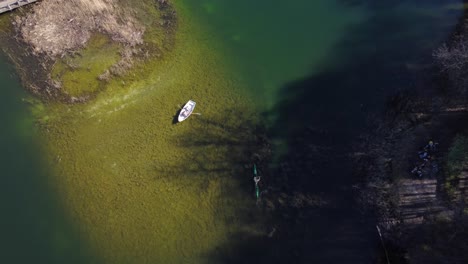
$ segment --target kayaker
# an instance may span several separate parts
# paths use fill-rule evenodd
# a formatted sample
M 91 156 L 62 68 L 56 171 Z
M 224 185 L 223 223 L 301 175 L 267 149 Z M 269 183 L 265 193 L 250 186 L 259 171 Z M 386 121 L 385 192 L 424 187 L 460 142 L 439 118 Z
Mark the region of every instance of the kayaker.
M 259 180 L 260 182 L 261 176 L 255 176 L 254 179 L 255 185 L 258 185 Z

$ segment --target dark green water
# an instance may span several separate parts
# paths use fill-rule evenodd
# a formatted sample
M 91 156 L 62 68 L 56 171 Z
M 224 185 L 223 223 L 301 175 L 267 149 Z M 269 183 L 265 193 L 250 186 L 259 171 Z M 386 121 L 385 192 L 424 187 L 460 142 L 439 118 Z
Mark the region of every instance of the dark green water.
M 60 205 L 60 197 L 54 196 L 55 192 L 53 187 L 48 181 L 48 172 L 44 169 L 42 155 L 37 140 L 31 112 L 24 100 L 27 96 L 14 73 L 12 67 L 8 66 L 4 57 L 0 57 L 0 79 L 2 83 L 0 91 L 0 121 L 1 125 L 0 134 L 0 170 L 1 174 L 0 201 L 0 208 L 1 212 L 0 223 L 2 234 L 0 240 L 0 263 L 88 263 L 92 260 L 87 256 L 91 255 L 80 241 L 72 226 L 68 222 Z
M 215 35 L 210 37 L 223 40 L 225 44 L 232 53 L 227 55 L 229 60 L 235 63 L 242 71 L 242 78 L 246 80 L 250 87 L 244 87 L 258 97 L 258 104 L 270 106 L 275 102 L 275 98 L 279 88 L 285 83 L 321 70 L 325 65 L 334 64 L 331 60 L 325 61 L 327 54 L 333 51 L 334 47 L 346 33 L 349 27 L 363 22 L 368 14 L 361 8 L 347 8 L 333 1 L 306 1 L 302 0 L 289 3 L 282 1 L 235 1 L 223 0 L 221 1 L 187 1 L 187 5 L 191 5 L 193 10 L 212 28 Z
M 310 213 L 310 217 L 300 221 L 284 221 L 275 239 L 260 241 L 233 237 L 231 245 L 220 245 L 221 250 L 215 256 L 219 263 L 284 263 L 291 261 L 298 263 L 371 263 L 377 246 L 372 217 L 363 217 L 357 213 L 350 189 L 353 180 L 350 175 L 351 165 L 346 156 L 358 134 L 365 130 L 366 116 L 379 111 L 386 97 L 401 88 L 418 89 L 413 69 L 429 64 L 431 50 L 447 38 L 461 13 L 448 6 L 451 1 L 396 1 L 375 4 L 371 1 L 279 1 L 215 0 L 209 1 L 185 1 L 213 32 L 206 41 L 222 41 L 227 50 L 226 58 L 240 70 L 232 73 L 245 81 L 246 87 L 238 88 L 248 90 L 268 116 L 272 118 L 271 133 L 279 143 L 277 162 L 292 164 L 291 187 L 307 192 L 319 193 L 335 202 L 329 207 Z M 62 212 L 60 202 L 48 180 L 48 173 L 41 165 L 41 153 L 37 145 L 31 115 L 27 105 L 21 99 L 26 96 L 12 70 L 4 60 L 0 58 L 0 76 L 2 83 L 0 91 L 1 155 L 0 169 L 2 177 L 0 204 L 2 234 L 0 249 L 0 262 L 11 263 L 88 263 L 92 260 L 83 257 L 91 255 Z

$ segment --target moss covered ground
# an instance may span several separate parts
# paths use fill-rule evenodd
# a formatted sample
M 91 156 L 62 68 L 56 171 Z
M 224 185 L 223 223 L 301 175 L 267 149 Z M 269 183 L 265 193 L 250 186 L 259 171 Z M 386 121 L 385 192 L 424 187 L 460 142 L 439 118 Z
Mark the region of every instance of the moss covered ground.
M 53 75 L 62 78 L 65 91 L 75 95 L 97 91 L 96 97 L 82 104 L 49 103 L 45 105 L 35 102 L 33 107 L 53 171 L 53 182 L 82 237 L 106 263 L 209 263 L 218 246 L 228 243 L 230 235 L 252 227 L 245 226 L 242 215 L 254 205 L 253 194 L 239 186 L 251 181 L 250 175 L 237 175 L 250 161 L 242 153 L 249 135 L 239 136 L 239 129 L 244 121 L 255 122 L 252 102 L 241 92 L 242 81 L 234 78 L 233 70 L 223 57 L 215 42 L 206 40 L 206 31 L 181 3 L 176 3 L 178 26 L 173 49 L 162 56 L 151 59 L 122 77 L 115 78 L 104 84 L 97 81 L 96 74 L 116 60 L 116 47 L 100 37 L 95 38 L 92 46 L 83 52 L 83 56 L 69 59 L 80 66 L 73 70 L 62 61 L 57 64 Z M 200 113 L 179 124 L 173 122 L 179 107 L 190 99 L 198 102 L 195 111 Z M 146 41 L 158 43 L 159 30 L 149 30 Z M 158 13 L 147 1 L 142 1 L 150 13 Z M 148 26 L 155 21 L 148 19 Z

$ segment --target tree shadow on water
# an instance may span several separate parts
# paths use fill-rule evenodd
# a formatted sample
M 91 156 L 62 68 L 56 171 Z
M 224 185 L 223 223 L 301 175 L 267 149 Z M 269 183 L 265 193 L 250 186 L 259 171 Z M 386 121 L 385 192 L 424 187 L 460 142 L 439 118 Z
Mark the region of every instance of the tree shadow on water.
M 191 121 L 191 130 L 196 132 L 187 132 L 187 134 L 174 138 L 174 143 L 179 147 L 183 148 L 187 152 L 187 156 L 181 157 L 184 161 L 179 162 L 175 165 L 162 167 L 157 165 L 155 167 L 158 177 L 163 177 L 170 176 L 171 178 L 190 177 L 199 177 L 206 181 L 214 178 L 225 177 L 229 177 L 238 182 L 240 187 L 250 192 L 252 187 L 252 169 L 254 162 L 259 166 L 268 163 L 270 156 L 270 150 L 269 141 L 266 137 L 266 128 L 253 113 L 248 113 L 238 109 L 229 109 L 217 113 L 217 116 L 206 117 L 202 115 Z
M 332 54 L 325 55 L 326 61 L 340 61 L 339 65 L 325 69 L 284 85 L 278 94 L 279 101 L 270 113 L 274 121 L 268 133 L 277 144 L 274 149 L 281 149 L 270 172 L 271 183 L 287 193 L 298 191 L 323 197 L 331 202 L 321 207 L 299 209 L 287 208 L 274 210 L 277 231 L 272 237 L 251 235 L 240 233 L 234 234 L 227 243 L 212 252 L 210 257 L 217 263 L 375 263 L 380 245 L 376 231 L 374 216 L 364 213 L 355 200 L 354 184 L 360 179 L 353 174 L 353 161 L 351 157 L 359 140 L 360 134 L 370 129 L 367 122 L 369 116 L 379 116 L 383 110 L 386 97 L 403 88 L 413 89 L 414 73 L 409 64 L 429 63 L 432 47 L 426 43 L 432 33 L 430 28 L 419 29 L 421 24 L 411 24 L 417 20 L 424 24 L 433 17 L 409 10 L 405 16 L 399 16 L 402 6 L 376 5 L 367 23 L 349 28 L 348 33 L 335 47 Z M 346 1 L 350 5 L 364 1 Z

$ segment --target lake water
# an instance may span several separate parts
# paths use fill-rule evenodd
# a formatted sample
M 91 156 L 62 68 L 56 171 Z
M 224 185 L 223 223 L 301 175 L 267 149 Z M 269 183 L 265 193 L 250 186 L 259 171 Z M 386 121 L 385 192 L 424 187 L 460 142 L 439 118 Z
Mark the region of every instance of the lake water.
M 28 96 L 21 86 L 12 67 L 7 64 L 5 57 L 0 56 L 0 79 L 2 80 L 0 121 L 2 125 L 0 132 L 1 159 L 0 166 L 2 182 L 0 189 L 0 208 L 2 215 L 0 221 L 3 236 L 0 240 L 0 258 L 3 263 L 84 263 L 89 261 L 87 250 L 79 241 L 73 226 L 69 225 L 62 206 L 60 197 L 56 196 L 56 192 L 50 182 L 50 174 L 45 167 L 42 152 L 38 144 L 37 130 L 29 107 L 25 100 Z
M 284 263 L 288 261 L 299 263 L 372 263 L 378 246 L 372 217 L 363 217 L 358 211 L 353 201 L 351 165 L 347 156 L 358 136 L 366 127 L 366 118 L 372 113 L 379 113 L 387 96 L 401 89 L 413 89 L 417 82 L 415 72 L 431 62 L 431 51 L 449 36 L 461 15 L 457 5 L 460 1 L 388 1 L 381 3 L 361 0 L 313 1 L 300 0 L 292 2 L 281 1 L 214 0 L 210 1 L 179 1 L 179 5 L 191 11 L 181 14 L 189 14 L 206 28 L 207 36 L 199 36 L 208 46 L 213 42 L 213 49 L 223 49 L 223 59 L 231 65 L 240 92 L 248 94 L 258 109 L 269 121 L 269 133 L 275 143 L 275 157 L 271 170 L 281 173 L 281 163 L 289 166 L 290 188 L 320 195 L 329 202 L 329 206 L 289 218 L 281 223 L 277 236 L 272 239 L 263 239 L 234 236 L 228 238 L 228 243 L 207 254 L 213 263 Z M 2 57 L 0 63 L 0 76 L 2 83 L 0 91 L 1 157 L 0 167 L 3 182 L 0 194 L 2 215 L 0 223 L 4 232 L 1 239 L 0 258 L 4 263 L 87 263 L 99 260 L 99 252 L 93 252 L 78 228 L 70 223 L 55 184 L 51 182 L 50 172 L 42 164 L 44 155 L 38 144 L 33 120 L 25 94 L 11 68 Z
M 291 261 L 298 263 L 372 263 L 379 246 L 372 217 L 360 215 L 353 200 L 353 192 L 350 187 L 355 180 L 352 176 L 352 166 L 348 157 L 361 132 L 365 131 L 367 118 L 382 111 L 386 97 L 400 90 L 417 88 L 417 73 L 431 63 L 432 50 L 446 40 L 461 15 L 461 10 L 456 8 L 459 1 L 444 2 L 440 1 L 356 1 L 233 1 L 226 0 L 193 2 L 188 3 L 215 33 L 215 38 L 222 38 L 229 51 L 229 59 L 236 63 L 248 84 L 246 88 L 273 121 L 270 130 L 276 142 L 276 159 L 273 165 L 289 164 L 289 180 L 296 189 L 319 193 L 331 201 L 331 205 L 311 213 L 306 220 L 288 223 L 280 241 L 261 241 L 262 245 L 255 250 L 255 246 L 240 247 L 239 260 L 232 255 L 224 261 L 241 262 L 245 255 L 260 263 L 271 263 Z

